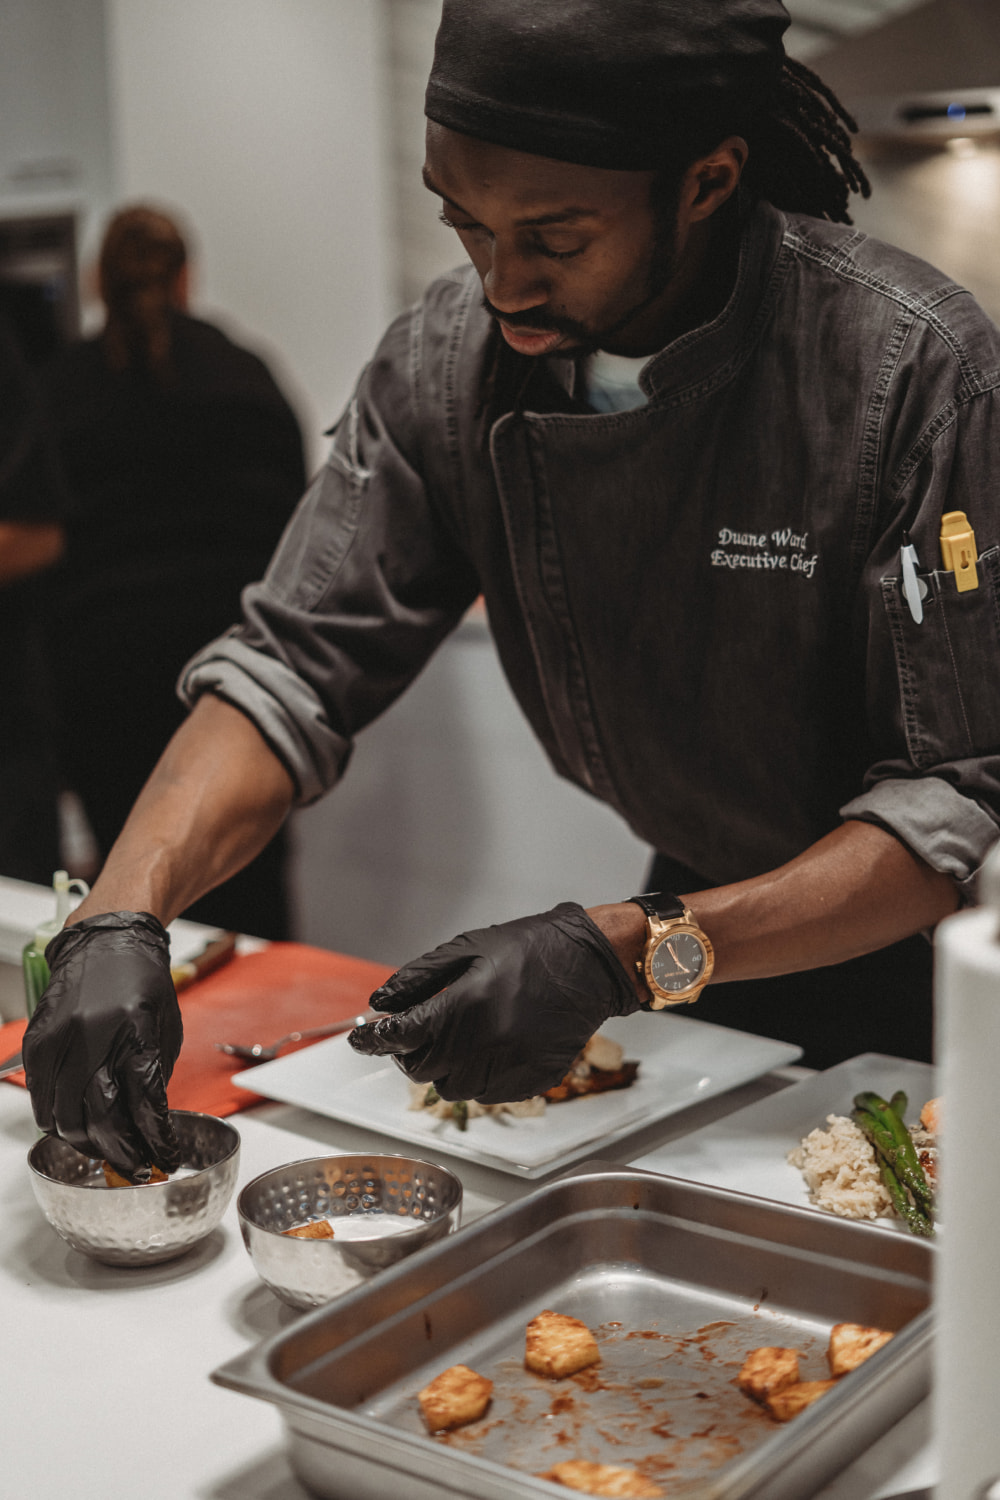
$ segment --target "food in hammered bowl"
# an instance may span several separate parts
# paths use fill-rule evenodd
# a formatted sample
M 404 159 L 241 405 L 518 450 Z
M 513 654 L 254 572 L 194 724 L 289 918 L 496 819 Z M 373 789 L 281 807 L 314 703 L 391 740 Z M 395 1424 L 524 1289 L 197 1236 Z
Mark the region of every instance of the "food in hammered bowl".
M 900 1218 L 913 1234 L 933 1236 L 936 1211 L 934 1195 L 937 1179 L 937 1133 L 941 1100 L 933 1100 L 924 1105 L 918 1123 L 906 1126 L 907 1096 L 899 1090 L 888 1100 L 870 1090 L 856 1094 L 850 1116 L 828 1114 L 825 1126 L 812 1130 L 788 1155 L 788 1161 L 802 1171 L 813 1204 L 843 1217 L 857 1219 Z
M 324 1218 L 296 1225 L 281 1231 L 285 1236 L 306 1239 L 331 1239 L 335 1238 L 335 1232 L 329 1220 Z
M 102 1164 L 102 1170 L 106 1185 L 113 1188 L 128 1187 L 139 1185 L 144 1182 L 165 1182 L 169 1175 L 155 1164 L 144 1169 L 143 1173 L 131 1178 L 122 1175 L 105 1160 Z
M 637 1078 L 639 1062 L 624 1060 L 624 1048 L 611 1039 L 597 1032 L 587 1043 L 563 1079 L 541 1095 L 518 1101 L 488 1105 L 472 1101 L 447 1101 L 440 1098 L 433 1085 L 411 1083 L 409 1110 L 429 1112 L 434 1117 L 450 1121 L 464 1132 L 470 1120 L 490 1115 L 529 1118 L 544 1115 L 548 1104 L 629 1087 Z

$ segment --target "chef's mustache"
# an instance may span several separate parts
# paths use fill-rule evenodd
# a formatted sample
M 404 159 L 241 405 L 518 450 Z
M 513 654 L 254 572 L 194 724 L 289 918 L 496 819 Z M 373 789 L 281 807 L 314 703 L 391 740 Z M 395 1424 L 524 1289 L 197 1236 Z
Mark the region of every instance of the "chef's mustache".
M 484 294 L 481 300 L 482 308 L 494 318 L 512 328 L 522 328 L 545 332 L 557 331 L 575 338 L 586 338 L 587 332 L 583 326 L 575 321 L 547 311 L 543 308 L 526 310 L 514 313 L 500 312 Z

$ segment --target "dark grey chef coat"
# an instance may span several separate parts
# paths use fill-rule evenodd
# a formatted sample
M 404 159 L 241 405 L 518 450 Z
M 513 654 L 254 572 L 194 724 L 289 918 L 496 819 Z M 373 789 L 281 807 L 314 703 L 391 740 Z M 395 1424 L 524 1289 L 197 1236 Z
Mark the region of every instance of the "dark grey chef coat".
M 882 824 L 967 893 L 1000 822 L 1000 531 L 997 520 L 1000 334 L 968 294 L 930 266 L 861 233 L 759 204 L 744 224 L 737 283 L 721 315 L 665 347 L 642 371 L 645 407 L 597 415 L 574 396 L 570 361 L 529 361 L 498 345 L 471 267 L 444 278 L 388 330 L 338 425 L 327 464 L 301 503 L 263 582 L 245 592 L 243 622 L 192 660 L 181 682 L 188 701 L 210 689 L 247 713 L 291 772 L 303 803 L 320 796 L 344 771 L 353 735 L 398 696 L 480 592 L 512 689 L 557 771 L 615 807 L 641 839 L 718 884 L 776 867 L 848 817 Z M 942 512 L 966 511 L 979 545 L 978 587 L 960 594 L 937 541 Z M 915 623 L 900 587 L 902 531 L 909 530 L 922 577 L 923 621 Z

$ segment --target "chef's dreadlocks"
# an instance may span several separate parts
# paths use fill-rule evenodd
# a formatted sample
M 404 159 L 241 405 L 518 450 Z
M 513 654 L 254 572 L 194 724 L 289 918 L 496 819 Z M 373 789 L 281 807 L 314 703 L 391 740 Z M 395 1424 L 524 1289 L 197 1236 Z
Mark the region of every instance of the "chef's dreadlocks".
M 812 70 L 797 60 L 785 57 L 772 105 L 751 127 L 750 156 L 744 176 L 745 186 L 753 196 L 765 198 L 779 208 L 850 225 L 849 200 L 853 192 L 867 198 L 871 191 L 868 178 L 853 152 L 850 135 L 858 126 L 831 89 Z
M 688 166 L 732 134 L 743 137 L 749 145 L 749 157 L 741 179 L 743 197 L 766 199 L 779 208 L 850 225 L 849 201 L 852 193 L 870 196 L 870 183 L 853 153 L 850 133 L 857 129 L 856 123 L 830 88 L 803 63 L 786 57 L 768 103 L 752 110 L 738 96 L 712 93 L 688 108 L 687 119 L 670 152 L 670 159 L 657 173 L 652 190 L 654 211 L 662 232 L 672 238 L 681 181 Z

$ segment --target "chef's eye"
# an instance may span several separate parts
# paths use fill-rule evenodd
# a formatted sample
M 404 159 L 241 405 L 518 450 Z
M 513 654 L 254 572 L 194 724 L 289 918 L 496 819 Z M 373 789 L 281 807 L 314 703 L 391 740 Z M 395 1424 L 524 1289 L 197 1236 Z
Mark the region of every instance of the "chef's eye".
M 537 252 L 547 258 L 555 260 L 569 260 L 581 254 L 586 247 L 582 245 L 569 249 L 560 249 L 550 245 L 541 239 L 537 239 L 534 246 Z
M 452 218 L 443 210 L 438 215 L 439 221 L 446 227 L 463 233 L 481 231 L 484 227 L 474 222 L 458 222 Z

